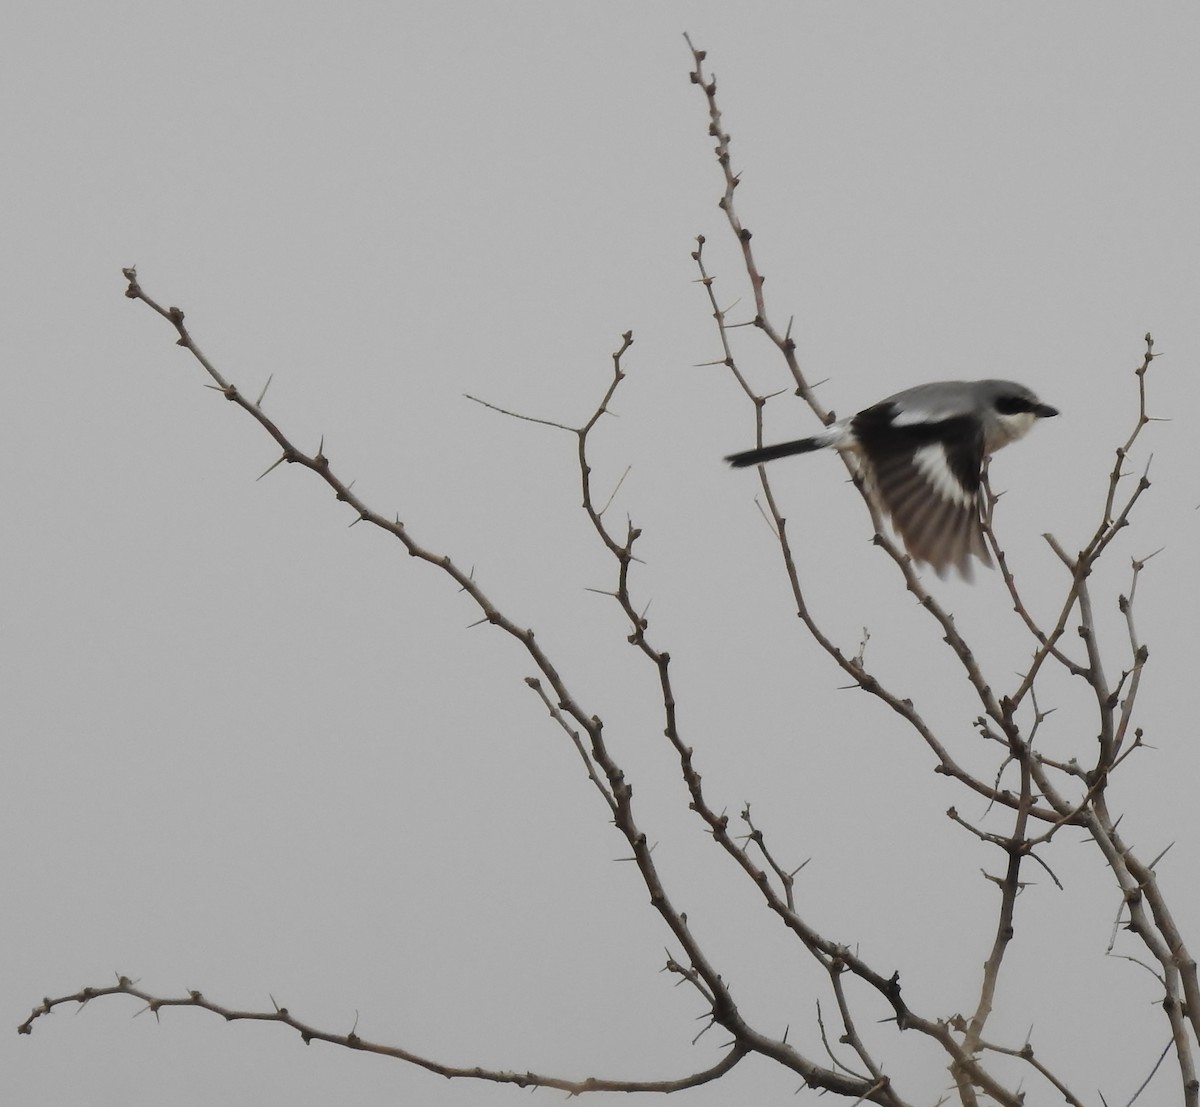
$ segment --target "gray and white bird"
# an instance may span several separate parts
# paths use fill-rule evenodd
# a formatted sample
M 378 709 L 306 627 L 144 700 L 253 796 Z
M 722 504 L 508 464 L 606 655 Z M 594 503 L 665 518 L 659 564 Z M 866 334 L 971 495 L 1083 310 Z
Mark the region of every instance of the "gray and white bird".
M 1057 416 L 1059 410 L 1041 402 L 1031 390 L 1011 381 L 991 380 L 931 382 L 899 392 L 810 437 L 738 453 L 725 458 L 734 467 L 751 466 L 785 456 L 829 448 L 856 453 L 864 460 L 868 486 L 888 515 L 913 560 L 928 563 L 942 577 L 953 567 L 966 579 L 971 579 L 972 555 L 991 567 L 982 527 L 981 478 L 985 457 L 1027 433 L 1038 419 Z

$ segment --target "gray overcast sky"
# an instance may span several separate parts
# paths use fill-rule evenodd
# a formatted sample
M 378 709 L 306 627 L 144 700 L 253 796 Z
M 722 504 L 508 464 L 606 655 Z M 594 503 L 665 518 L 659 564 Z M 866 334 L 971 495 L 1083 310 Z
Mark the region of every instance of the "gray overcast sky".
M 621 331 L 635 331 L 626 382 L 594 445 L 598 483 L 609 488 L 632 466 L 612 509 L 645 527 L 637 590 L 675 664 L 684 727 L 710 789 L 733 812 L 750 799 L 781 855 L 810 863 L 802 893 L 815 925 L 903 974 L 913 1001 L 946 1016 L 973 1001 L 995 894 L 978 873 L 998 861 L 944 819 L 956 794 L 912 737 L 870 700 L 835 691 L 842 681 L 798 629 L 749 475 L 727 472 L 720 456 L 753 443 L 753 413 L 714 359 L 720 350 L 689 253 L 705 233 L 722 303 L 747 295 L 717 202 L 721 184 L 681 32 L 709 51 L 743 183 L 738 194 L 778 321 L 792 317 L 803 365 L 840 412 L 924 379 L 999 376 L 1025 381 L 1064 413 L 996 462 L 1007 548 L 1038 612 L 1048 617 L 1065 582 L 1042 531 L 1077 549 L 1094 523 L 1113 449 L 1129 429 L 1142 334 L 1157 336 L 1151 427 L 1134 464 L 1154 453 L 1154 489 L 1098 586 L 1112 640 L 1129 557 L 1165 547 L 1140 585 L 1140 629 L 1151 650 L 1143 721 L 1155 750 L 1130 762 L 1117 791 L 1132 839 L 1148 858 L 1175 841 L 1162 873 L 1194 948 L 1200 943 L 1194 682 L 1197 436 L 1180 414 L 1200 405 L 1197 218 L 1200 10 L 1193 4 L 184 4 L 10 3 L 2 51 L 5 433 L 3 874 L 1 1009 L 13 1028 L 37 1000 L 127 973 L 161 994 L 195 988 L 234 1006 L 283 1004 L 315 1024 L 397 1043 L 453 1063 L 629 1077 L 672 1077 L 713 1061 L 721 1035 L 693 1044 L 698 1004 L 659 973 L 668 941 L 573 753 L 522 682 L 531 667 L 446 581 L 349 516 L 309 474 L 281 466 L 262 431 L 212 392 L 164 322 L 122 296 L 121 266 L 135 263 L 148 294 L 182 307 L 203 350 L 248 394 L 274 374 L 266 409 L 306 449 L 318 444 L 369 501 L 469 567 L 496 601 L 543 640 L 626 759 L 674 893 L 718 953 L 751 1018 L 813 1041 L 810 972 L 700 833 L 661 737 L 653 675 L 628 647 L 617 607 L 586 588 L 611 588 L 612 572 L 580 512 L 571 438 L 470 405 L 464 392 L 537 416 L 580 423 L 603 391 Z M 0 1092 L 13 1104 L 498 1103 L 522 1093 L 441 1080 L 416 1070 L 189 1011 L 132 1020 L 134 1002 L 116 999 L 39 1022 L 31 1039 L 0 1034 Z M 1164 1043 L 1142 970 L 1103 955 L 1118 901 L 1091 847 L 1078 847 L 1061 894 L 1046 882 L 1028 892 L 995 1030 L 1019 1046 L 1035 1010 L 1038 1041 L 1087 1095 L 1129 1096 Z M 812 591 L 831 630 L 851 649 L 870 625 L 871 660 L 981 765 L 970 699 L 949 688 L 937 633 L 914 615 L 832 459 L 818 456 L 776 475 Z M 1031 649 L 991 575 L 974 586 L 938 585 L 998 681 L 1022 667 Z M 1084 758 L 1093 739 L 1079 689 L 1052 683 L 1047 749 Z M 753 1063 L 691 1103 L 793 1102 L 794 1078 Z M 740 364 L 764 392 L 788 385 L 770 347 L 749 328 L 736 332 Z M 918 1073 L 886 1031 L 880 1049 L 914 1099 L 932 1103 L 947 1081 L 939 1062 Z M 794 436 L 813 422 L 786 394 L 767 407 L 770 435 Z

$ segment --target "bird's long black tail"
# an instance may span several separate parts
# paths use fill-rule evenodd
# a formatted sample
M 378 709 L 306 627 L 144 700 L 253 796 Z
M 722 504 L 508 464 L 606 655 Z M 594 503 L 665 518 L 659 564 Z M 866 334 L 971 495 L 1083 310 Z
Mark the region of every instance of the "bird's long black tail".
M 747 467 L 783 457 L 812 451 L 829 445 L 828 437 L 816 436 L 754 449 L 727 456 L 725 460 L 733 467 Z

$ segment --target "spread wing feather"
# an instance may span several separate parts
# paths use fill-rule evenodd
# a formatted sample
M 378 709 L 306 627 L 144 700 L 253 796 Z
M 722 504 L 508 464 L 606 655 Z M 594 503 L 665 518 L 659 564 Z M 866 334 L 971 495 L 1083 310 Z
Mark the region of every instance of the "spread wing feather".
M 853 429 L 869 464 L 873 488 L 911 556 L 930 565 L 943 577 L 951 567 L 970 579 L 972 555 L 991 565 L 982 531 L 979 500 L 980 475 L 984 445 L 979 425 L 965 418 L 897 426 L 893 421 L 893 405 L 886 403 L 865 410 L 853 420 Z

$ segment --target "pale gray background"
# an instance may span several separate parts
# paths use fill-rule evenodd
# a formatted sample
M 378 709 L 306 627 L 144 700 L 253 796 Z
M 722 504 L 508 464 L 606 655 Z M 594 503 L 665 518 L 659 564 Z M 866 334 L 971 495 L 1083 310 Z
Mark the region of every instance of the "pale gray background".
M 1155 487 L 1097 585 L 1115 673 L 1124 660 L 1114 602 L 1131 556 L 1166 547 L 1142 582 L 1140 624 L 1151 650 L 1143 721 L 1156 748 L 1123 768 L 1114 796 L 1144 857 L 1177 842 L 1161 872 L 1194 948 L 1200 943 L 1194 706 L 1197 526 L 1197 138 L 1200 11 L 1192 4 L 186 4 L 158 3 L 9 4 L 3 62 L 4 521 L 3 1022 L 13 1029 L 38 999 L 129 974 L 165 994 L 195 987 L 226 1003 L 264 1008 L 273 996 L 310 1021 L 463 1063 L 628 1077 L 674 1076 L 712 1062 L 720 1032 L 691 1047 L 699 1001 L 659 972 L 669 942 L 573 754 L 521 681 L 531 664 L 436 573 L 362 526 L 309 474 L 286 467 L 255 483 L 276 455 L 259 428 L 212 392 L 164 322 L 122 296 L 121 266 L 136 263 L 148 293 L 184 308 L 201 347 L 250 394 L 274 373 L 267 410 L 308 449 L 318 443 L 372 503 L 475 570 L 491 596 L 540 635 L 637 780 L 641 814 L 678 901 L 721 961 L 750 1018 L 811 1048 L 814 987 L 807 965 L 700 833 L 661 735 L 653 675 L 627 645 L 616 605 L 593 593 L 613 576 L 581 514 L 570 438 L 494 415 L 462 399 L 467 391 L 534 415 L 581 422 L 602 390 L 621 331 L 635 330 L 628 380 L 594 445 L 600 486 L 633 467 L 612 510 L 646 527 L 636 587 L 658 643 L 673 650 L 683 726 L 716 804 L 750 801 L 780 854 L 806 868 L 799 899 L 814 924 L 903 976 L 910 1003 L 946 1016 L 972 1002 L 990 932 L 997 858 L 944 819 L 951 802 L 979 817 L 896 720 L 843 682 L 796 627 L 772 543 L 752 503 L 756 480 L 719 462 L 752 442 L 752 414 L 721 368 L 693 368 L 720 353 L 688 251 L 706 233 L 723 303 L 746 291 L 716 200 L 721 186 L 681 31 L 709 50 L 744 184 L 739 191 L 779 324 L 794 313 L 802 362 L 842 412 L 927 378 L 999 375 L 1026 381 L 1064 414 L 996 462 L 1004 538 L 1038 615 L 1049 616 L 1065 580 L 1039 533 L 1078 547 L 1095 519 L 1114 445 L 1126 434 L 1143 332 L 1159 339 L 1152 397 Z M 0 1094 L 13 1104 L 508 1103 L 524 1093 L 459 1082 L 192 1011 L 132 1019 L 134 1002 L 114 999 L 0 1037 Z M 1060 894 L 1044 879 L 1026 894 L 992 1035 L 1018 1045 L 1027 1031 L 1081 1094 L 1127 1098 L 1166 1041 L 1148 975 L 1104 954 L 1118 902 L 1094 849 L 1063 843 Z M 917 701 L 967 763 L 987 765 L 934 630 L 900 591 L 833 459 L 818 456 L 776 473 L 821 618 L 851 648 L 867 623 L 876 670 Z M 1024 665 L 1031 647 L 990 574 L 974 587 L 938 585 L 998 682 Z M 685 1103 L 793 1102 L 794 1077 L 754 1062 Z M 1051 682 L 1046 749 L 1087 757 L 1092 726 L 1080 688 Z M 883 1026 L 877 1040 L 904 1093 L 931 1103 L 947 1081 L 938 1059 L 914 1077 L 907 1043 Z M 765 392 L 788 383 L 763 338 L 736 331 L 741 364 Z M 786 395 L 768 409 L 772 433 L 791 436 L 814 424 Z M 1144 1101 L 1177 1101 L 1172 1073 Z

